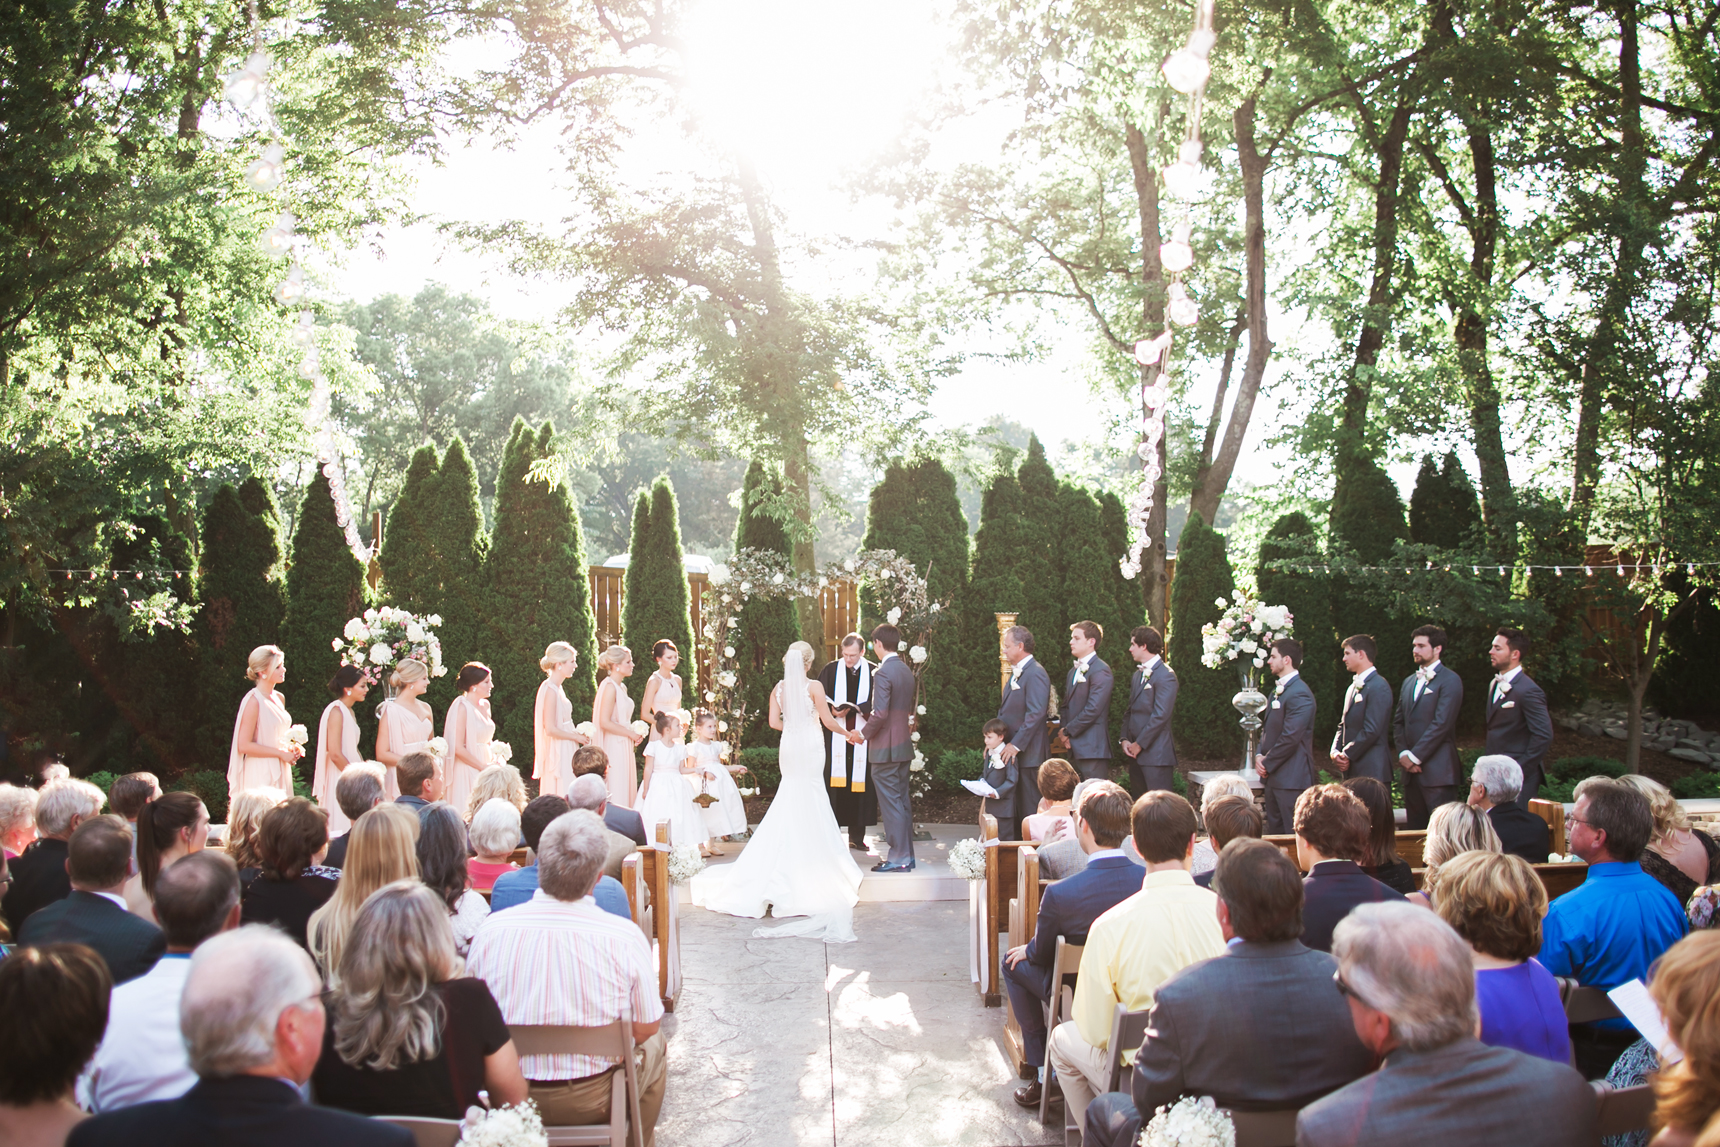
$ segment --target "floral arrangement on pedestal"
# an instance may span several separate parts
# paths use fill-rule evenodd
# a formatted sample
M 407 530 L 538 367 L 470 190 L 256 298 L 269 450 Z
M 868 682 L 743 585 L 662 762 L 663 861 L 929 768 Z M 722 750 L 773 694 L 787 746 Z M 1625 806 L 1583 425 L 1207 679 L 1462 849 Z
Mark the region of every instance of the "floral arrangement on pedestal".
M 1219 1110 L 1211 1097 L 1185 1097 L 1174 1104 L 1157 1108 L 1152 1118 L 1143 1128 L 1138 1142 L 1141 1147 L 1235 1147 L 1236 1138 L 1234 1125 L 1227 1113 Z
M 446 675 L 440 642 L 434 629 L 442 623 L 442 617 L 434 614 L 421 618 L 405 610 L 383 607 L 366 610 L 362 616 L 350 619 L 345 625 L 342 638 L 333 639 L 332 648 L 340 654 L 341 664 L 359 667 L 367 684 L 376 684 L 399 662 L 410 658 L 420 660 L 428 666 L 433 677 Z
M 1238 588 L 1228 602 L 1222 596 L 1214 602 L 1225 611 L 1217 622 L 1202 626 L 1203 651 L 1202 662 L 1207 668 L 1217 668 L 1228 662 L 1238 662 L 1250 684 L 1256 675 L 1249 670 L 1263 667 L 1272 641 L 1293 636 L 1293 614 L 1283 605 L 1267 605 Z

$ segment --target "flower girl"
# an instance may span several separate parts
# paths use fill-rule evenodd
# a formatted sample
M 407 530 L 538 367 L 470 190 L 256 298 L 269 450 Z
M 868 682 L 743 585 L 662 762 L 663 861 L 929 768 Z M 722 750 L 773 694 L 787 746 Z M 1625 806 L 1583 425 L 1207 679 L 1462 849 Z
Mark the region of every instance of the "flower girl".
M 702 857 L 715 855 L 708 847 L 708 837 L 703 817 L 693 798 L 693 786 L 682 775 L 695 767 L 689 760 L 681 720 L 675 711 L 660 711 L 655 714 L 656 738 L 645 748 L 646 770 L 637 808 L 649 832 L 651 826 L 666 820 L 670 822 L 672 843 L 677 847 L 696 843 Z
M 747 817 L 743 800 L 729 769 L 720 761 L 724 746 L 715 740 L 718 732 L 716 715 L 700 708 L 693 715 L 693 742 L 689 748 L 690 755 L 698 767 L 695 771 L 704 775 L 704 791 L 717 800 L 703 808 L 703 819 L 712 839 L 744 835 L 747 831 Z

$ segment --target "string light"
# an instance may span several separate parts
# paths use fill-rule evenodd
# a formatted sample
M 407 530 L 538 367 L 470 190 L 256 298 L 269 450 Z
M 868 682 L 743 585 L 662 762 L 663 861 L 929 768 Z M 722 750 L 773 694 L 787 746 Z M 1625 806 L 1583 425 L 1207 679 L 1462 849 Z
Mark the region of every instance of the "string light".
M 1160 258 L 1164 269 L 1175 274 L 1180 274 L 1192 267 L 1194 259 L 1191 242 L 1192 224 L 1185 218 L 1177 224 L 1172 240 L 1160 245 Z
M 1168 289 L 1167 317 L 1174 323 L 1180 326 L 1190 326 L 1198 321 L 1199 313 L 1197 305 L 1189 298 L 1185 286 L 1179 281 L 1174 281 Z
M 276 224 L 265 231 L 259 239 L 259 246 L 265 254 L 275 257 L 284 257 L 290 252 L 296 240 L 293 230 L 296 220 L 290 211 L 284 211 L 278 216 Z

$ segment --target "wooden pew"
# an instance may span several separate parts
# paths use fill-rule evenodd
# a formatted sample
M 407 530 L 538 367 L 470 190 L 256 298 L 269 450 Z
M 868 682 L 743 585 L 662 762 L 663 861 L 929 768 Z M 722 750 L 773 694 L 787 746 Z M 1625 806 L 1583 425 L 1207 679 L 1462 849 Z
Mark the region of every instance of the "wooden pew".
M 1425 843 L 1427 834 L 1425 829 L 1421 830 L 1398 830 L 1395 834 L 1395 849 L 1398 854 L 1412 869 L 1423 867 Z
M 992 814 L 982 814 L 980 820 L 980 840 L 985 847 L 986 867 L 979 907 L 980 915 L 980 976 L 978 987 L 986 1007 L 1000 1007 L 1003 1002 L 998 976 L 1000 950 L 999 937 L 1009 926 L 1010 901 L 1017 896 L 1018 865 L 1017 855 L 1021 849 L 1033 846 L 1027 841 L 999 841 L 997 820 Z
M 1581 863 L 1559 864 L 1532 864 L 1534 871 L 1545 887 L 1550 901 L 1579 886 L 1585 882 L 1588 865 Z M 1426 868 L 1412 869 L 1417 890 L 1423 888 Z
M 1009 900 L 1008 919 L 1009 923 L 1007 947 L 1011 949 L 1028 943 L 1034 936 L 1042 887 L 1038 875 L 1038 860 L 1036 847 L 1026 846 L 1017 850 L 1017 865 L 1016 886 L 1019 894 Z M 1006 1006 L 1005 1046 L 1019 1076 L 1027 1065 L 1019 1022 L 1012 1005 Z
M 674 1011 L 681 988 L 681 971 L 676 891 L 668 872 L 668 851 L 672 845 L 669 821 L 656 823 L 654 834 L 656 844 L 626 858 L 623 869 L 625 876 L 628 863 L 637 862 L 638 874 L 637 882 L 648 896 L 650 907 L 647 918 L 641 919 L 633 888 L 629 888 L 630 903 L 653 948 L 658 967 L 659 992 L 665 1011 Z
M 1300 871 L 1304 871 L 1299 863 L 1295 836 L 1291 834 L 1268 834 L 1262 838 L 1268 842 L 1277 846 Z
M 1563 854 L 1568 851 L 1565 830 L 1565 812 L 1562 804 L 1550 800 L 1536 799 L 1529 802 L 1529 811 L 1542 819 L 1548 824 L 1550 832 L 1550 847 L 1553 852 Z

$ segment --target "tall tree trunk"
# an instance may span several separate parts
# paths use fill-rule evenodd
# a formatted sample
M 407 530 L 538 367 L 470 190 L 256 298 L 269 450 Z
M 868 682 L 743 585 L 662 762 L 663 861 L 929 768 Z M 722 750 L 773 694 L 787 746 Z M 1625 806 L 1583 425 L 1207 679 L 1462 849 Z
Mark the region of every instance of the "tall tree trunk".
M 1222 427 L 1226 399 L 1241 339 L 1247 328 L 1247 311 L 1245 307 L 1239 309 L 1229 334 L 1193 484 L 1191 502 L 1199 498 L 1206 487 L 1213 460 L 1219 433 Z
M 1495 556 L 1508 561 L 1516 554 L 1517 509 L 1503 441 L 1500 414 L 1501 396 L 1488 359 L 1489 322 L 1498 233 L 1498 220 L 1495 155 L 1490 130 L 1478 124 L 1469 128 L 1469 142 L 1476 187 L 1472 231 L 1471 286 L 1454 331 L 1458 361 L 1470 394 L 1472 431 L 1478 459 L 1483 518 Z
M 1125 123 L 1125 139 L 1137 200 L 1140 226 L 1143 294 L 1142 307 L 1142 330 L 1149 333 L 1163 328 L 1166 297 L 1164 275 L 1159 253 L 1161 231 L 1158 176 L 1151 156 L 1170 106 L 1162 100 L 1155 115 L 1154 136 L 1150 141 L 1135 123 Z M 1165 437 L 1161 437 L 1158 449 L 1160 476 L 1153 489 L 1153 501 L 1147 528 L 1150 544 L 1143 558 L 1140 576 L 1148 618 L 1162 628 L 1165 624 L 1168 606 L 1167 548 L 1165 538 L 1167 520 L 1168 482 L 1168 461 Z M 1142 389 L 1155 386 L 1166 365 L 1162 357 L 1160 363 L 1139 367 Z

